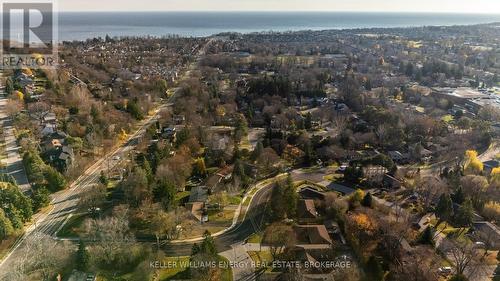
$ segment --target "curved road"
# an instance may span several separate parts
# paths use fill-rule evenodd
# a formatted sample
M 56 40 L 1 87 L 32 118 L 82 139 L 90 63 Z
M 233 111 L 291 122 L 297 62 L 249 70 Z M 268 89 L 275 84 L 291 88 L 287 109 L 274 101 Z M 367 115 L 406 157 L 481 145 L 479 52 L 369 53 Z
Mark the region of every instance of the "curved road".
M 214 238 L 215 240 L 218 252 L 226 251 L 226 250 L 231 249 L 231 245 L 244 241 L 251 235 L 262 230 L 264 225 L 269 206 L 268 205 L 271 193 L 272 182 L 256 192 L 252 201 L 248 207 L 248 210 L 244 220 L 240 222 L 231 230 L 221 235 Z M 162 247 L 163 249 L 168 256 L 190 256 L 192 247 L 196 243 L 192 242 L 188 242 L 186 243 L 168 243 Z

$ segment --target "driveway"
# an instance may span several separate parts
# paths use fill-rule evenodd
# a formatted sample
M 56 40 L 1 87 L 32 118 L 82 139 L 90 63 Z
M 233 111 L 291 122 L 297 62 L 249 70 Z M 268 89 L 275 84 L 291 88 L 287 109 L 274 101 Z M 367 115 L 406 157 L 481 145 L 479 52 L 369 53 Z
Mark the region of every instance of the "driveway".
M 231 245 L 231 249 L 224 251 L 219 254 L 223 256 L 229 260 L 232 265 L 233 280 L 256 280 L 255 265 L 253 261 L 247 252 L 250 251 L 265 251 L 270 249 L 266 246 L 261 246 L 257 243 L 235 243 L 237 244 Z

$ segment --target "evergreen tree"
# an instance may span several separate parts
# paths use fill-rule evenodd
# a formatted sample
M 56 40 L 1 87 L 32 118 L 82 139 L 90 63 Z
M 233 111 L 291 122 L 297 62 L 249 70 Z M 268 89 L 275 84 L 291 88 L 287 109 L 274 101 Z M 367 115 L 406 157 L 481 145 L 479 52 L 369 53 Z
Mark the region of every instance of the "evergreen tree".
M 108 186 L 109 182 L 108 178 L 107 177 L 104 172 L 105 171 L 101 171 L 100 174 L 99 178 L 99 182 L 105 186 Z
M 369 280 L 378 281 L 382 281 L 384 277 L 384 273 L 382 268 L 379 262 L 378 262 L 374 256 L 371 256 L 367 262 L 366 267 L 368 276 L 370 276 Z
M 1 242 L 9 236 L 13 234 L 14 230 L 14 228 L 12 225 L 11 221 L 6 216 L 3 210 L 3 209 L 0 208 L 0 242 Z
M 455 220 L 457 224 L 461 225 L 462 226 L 469 226 L 472 224 L 473 216 L 473 206 L 471 198 L 467 198 L 458 209 Z
M 159 181 L 153 191 L 154 196 L 156 201 L 161 202 L 162 202 L 163 207 L 168 210 L 169 209 L 173 206 L 175 198 L 176 190 L 177 192 L 175 185 L 171 182 L 167 180 L 161 180 L 160 183 Z
M 208 230 L 206 230 L 203 235 L 204 239 L 200 247 L 200 252 L 206 254 L 213 255 L 217 255 L 217 252 L 214 239 L 213 238 Z
M 263 152 L 264 148 L 263 143 L 259 140 L 257 143 L 256 147 L 253 152 L 252 155 L 252 159 L 254 160 L 258 159 Z
M 442 194 L 439 199 L 438 205 L 437 205 L 436 209 L 436 213 L 441 220 L 446 221 L 447 221 L 452 217 L 453 213 L 453 204 L 451 198 L 449 194 Z
M 371 208 L 373 207 L 373 200 L 372 196 L 370 192 L 368 192 L 364 197 L 361 203 L 362 205 L 366 207 Z
M 56 170 L 52 167 L 50 166 L 46 166 L 45 168 L 44 175 L 45 179 L 47 182 L 47 187 L 50 191 L 54 192 L 62 190 L 65 188 L 67 183 L 65 178 Z
M 77 269 L 84 272 L 88 269 L 89 264 L 89 260 L 90 258 L 85 244 L 81 239 L 80 241 L 77 253 Z
M 194 243 L 191 250 L 191 256 L 194 256 L 201 252 L 200 246 L 196 243 Z
M 452 199 L 454 203 L 461 204 L 463 203 L 465 199 L 465 195 L 464 195 L 462 187 L 460 186 L 454 194 L 452 195 Z
M 36 212 L 45 207 L 49 205 L 50 201 L 50 192 L 44 187 L 37 187 L 39 188 L 35 188 L 31 196 L 31 199 L 33 207 L 33 211 Z
M 420 235 L 418 242 L 422 244 L 434 245 L 434 229 L 433 231 L 432 227 L 428 226 Z

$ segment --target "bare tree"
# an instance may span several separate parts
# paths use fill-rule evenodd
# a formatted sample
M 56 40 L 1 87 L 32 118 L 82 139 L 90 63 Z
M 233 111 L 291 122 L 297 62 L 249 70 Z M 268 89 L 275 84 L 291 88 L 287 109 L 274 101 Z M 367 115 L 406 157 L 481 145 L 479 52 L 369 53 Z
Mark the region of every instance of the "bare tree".
M 467 275 L 472 275 L 476 267 L 477 259 L 477 250 L 472 243 L 463 242 L 457 241 L 453 241 L 448 239 L 444 239 L 442 245 L 442 249 L 452 261 L 456 269 L 457 274 L 465 275 L 467 272 Z
M 37 232 L 27 237 L 20 246 L 21 250 L 7 272 L 3 275 L 2 280 L 16 281 L 17 280 L 50 280 L 60 273 L 70 260 L 71 253 L 74 249 L 70 244 L 52 239 L 50 236 Z

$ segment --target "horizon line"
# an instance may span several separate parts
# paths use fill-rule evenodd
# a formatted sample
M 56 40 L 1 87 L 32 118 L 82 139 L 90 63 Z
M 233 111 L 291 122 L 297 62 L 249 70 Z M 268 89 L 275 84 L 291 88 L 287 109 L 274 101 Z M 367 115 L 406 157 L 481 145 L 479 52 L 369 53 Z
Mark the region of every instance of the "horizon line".
M 377 10 L 373 11 L 367 10 L 360 11 L 352 10 L 287 10 L 218 10 L 61 10 L 57 13 L 79 13 L 77 12 L 86 13 L 127 13 L 136 12 L 159 13 L 171 12 L 172 13 L 364 13 L 393 14 L 446 14 L 469 15 L 485 15 L 500 16 L 500 12 L 496 12 L 492 13 L 488 12 L 474 12 L 452 11 L 387 11 Z

